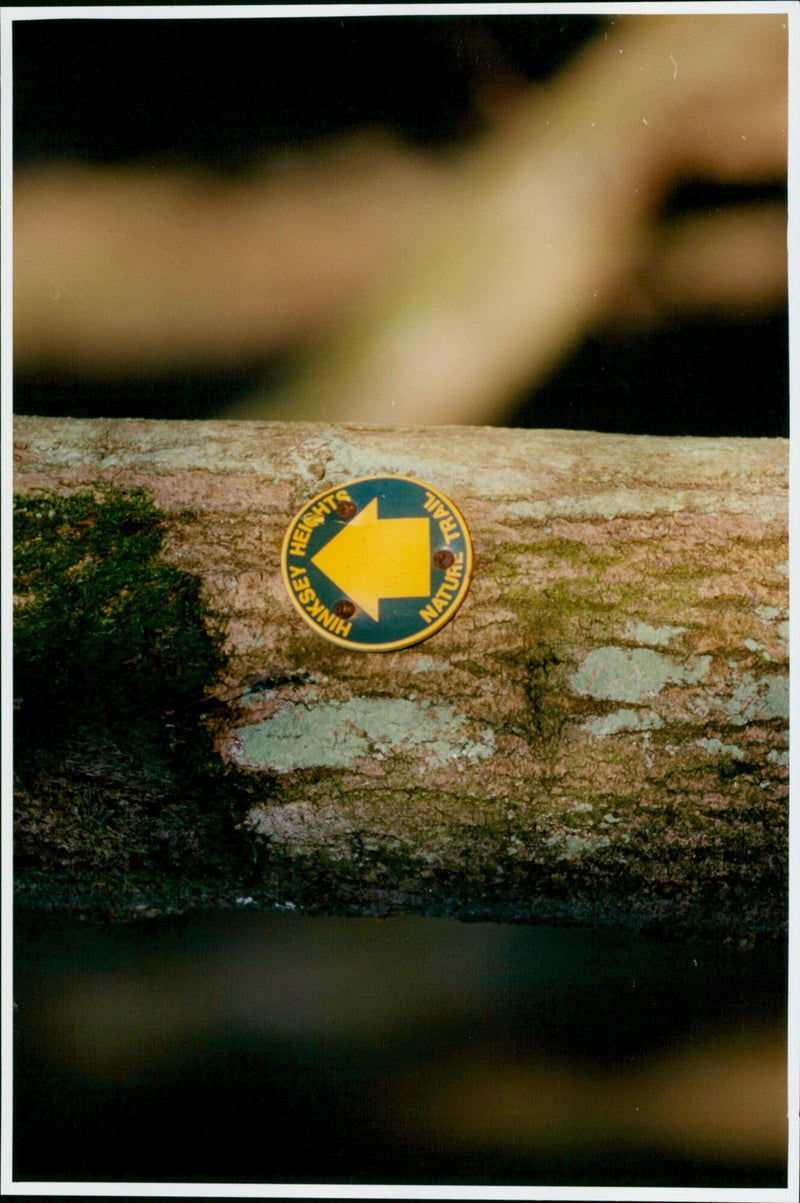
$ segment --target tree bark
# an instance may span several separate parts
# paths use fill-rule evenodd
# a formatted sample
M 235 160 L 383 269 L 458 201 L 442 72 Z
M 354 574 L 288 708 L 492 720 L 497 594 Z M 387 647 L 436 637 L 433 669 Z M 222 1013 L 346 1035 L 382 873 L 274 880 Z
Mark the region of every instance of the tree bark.
M 169 518 L 164 556 L 202 578 L 210 602 L 228 621 L 229 672 L 216 691 L 227 702 L 226 719 L 216 730 L 218 753 L 253 782 L 250 824 L 263 851 L 262 891 L 250 885 L 252 899 L 296 905 L 321 878 L 338 883 L 331 909 L 408 910 L 497 919 L 601 920 L 729 933 L 739 939 L 780 930 L 785 920 L 788 810 L 788 456 L 786 440 L 666 438 L 487 428 L 356 428 L 301 424 L 19 418 L 15 425 L 16 490 L 69 490 L 102 482 L 149 489 Z M 454 619 L 425 643 L 391 653 L 353 652 L 320 638 L 292 607 L 280 574 L 281 543 L 288 524 L 304 503 L 327 488 L 373 473 L 416 477 L 449 495 L 467 520 L 476 553 L 471 589 Z

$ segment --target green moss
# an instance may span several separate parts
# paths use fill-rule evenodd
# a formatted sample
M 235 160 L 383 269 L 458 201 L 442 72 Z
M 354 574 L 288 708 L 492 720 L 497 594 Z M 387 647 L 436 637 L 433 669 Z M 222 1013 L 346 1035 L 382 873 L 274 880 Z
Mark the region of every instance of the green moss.
M 158 559 L 163 539 L 163 518 L 150 498 L 140 490 L 124 495 L 111 488 L 98 493 L 82 491 L 65 498 L 52 493 L 14 499 L 15 593 L 20 600 L 15 620 L 15 693 L 18 699 L 17 746 L 25 758 L 36 749 L 54 754 L 78 731 L 102 730 L 145 758 L 147 768 L 163 764 L 169 745 L 165 714 L 179 716 L 188 703 L 202 697 L 204 688 L 213 683 L 224 663 L 221 625 L 205 607 L 198 578 Z
M 216 753 L 204 714 L 205 697 L 225 666 L 223 622 L 207 606 L 199 579 L 160 558 L 166 522 L 150 496 L 140 489 L 125 493 L 106 487 L 61 496 L 50 491 L 14 498 L 15 633 L 14 652 L 16 825 L 15 846 L 18 889 L 34 882 L 40 896 L 65 881 L 81 896 L 88 890 L 113 912 L 115 900 L 140 890 L 184 897 L 240 871 L 251 855 L 240 822 L 248 804 L 247 778 L 227 768 Z
M 507 543 L 496 551 L 494 561 L 489 567 L 490 574 L 505 584 L 504 601 L 523 621 L 536 617 L 540 624 L 545 613 L 555 625 L 576 619 L 585 619 L 588 602 L 593 615 L 617 618 L 621 609 L 635 617 L 642 612 L 641 575 L 630 571 L 622 578 L 614 572 L 630 553 L 624 548 L 593 547 L 579 540 L 556 538 L 523 544 Z M 659 621 L 676 621 L 685 616 L 686 607 L 695 600 L 698 581 L 706 569 L 703 565 L 670 562 L 650 583 L 653 599 L 657 600 Z M 534 556 L 536 568 L 530 568 L 530 584 L 526 583 L 528 574 L 521 566 L 531 561 Z M 579 570 L 565 576 L 560 574 L 567 564 Z M 548 582 L 543 588 L 536 582 L 546 577 Z M 643 617 L 652 618 L 649 612 Z

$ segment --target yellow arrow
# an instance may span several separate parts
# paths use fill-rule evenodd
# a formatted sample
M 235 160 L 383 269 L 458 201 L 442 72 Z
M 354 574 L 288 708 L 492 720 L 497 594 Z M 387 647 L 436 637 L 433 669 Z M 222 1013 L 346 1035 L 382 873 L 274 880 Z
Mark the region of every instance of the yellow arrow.
M 375 622 L 379 621 L 379 600 L 384 599 L 430 596 L 430 539 L 428 518 L 378 518 L 378 502 L 376 497 L 312 558 L 312 563 Z

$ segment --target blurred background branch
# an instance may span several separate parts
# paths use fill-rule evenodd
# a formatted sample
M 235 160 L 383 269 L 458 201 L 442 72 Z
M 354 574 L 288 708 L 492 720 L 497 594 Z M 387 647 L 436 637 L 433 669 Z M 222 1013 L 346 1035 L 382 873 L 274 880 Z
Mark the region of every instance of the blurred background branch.
M 480 422 L 670 433 L 786 433 L 788 362 L 785 307 L 786 19 L 780 13 L 609 20 L 567 16 L 225 21 L 30 21 L 15 25 L 15 327 L 18 412 L 190 417 L 221 414 L 335 421 Z

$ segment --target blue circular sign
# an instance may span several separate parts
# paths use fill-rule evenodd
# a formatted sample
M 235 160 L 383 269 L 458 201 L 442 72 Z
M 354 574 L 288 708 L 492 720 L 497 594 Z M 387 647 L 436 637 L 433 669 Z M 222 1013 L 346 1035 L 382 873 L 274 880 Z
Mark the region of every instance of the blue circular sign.
M 318 494 L 295 516 L 285 535 L 282 552 L 282 573 L 290 599 L 301 616 L 320 636 L 349 648 L 368 651 L 394 650 L 417 643 L 441 629 L 454 615 L 468 591 L 473 562 L 471 541 L 465 521 L 452 501 L 434 487 L 407 477 L 378 476 L 356 479 Z

